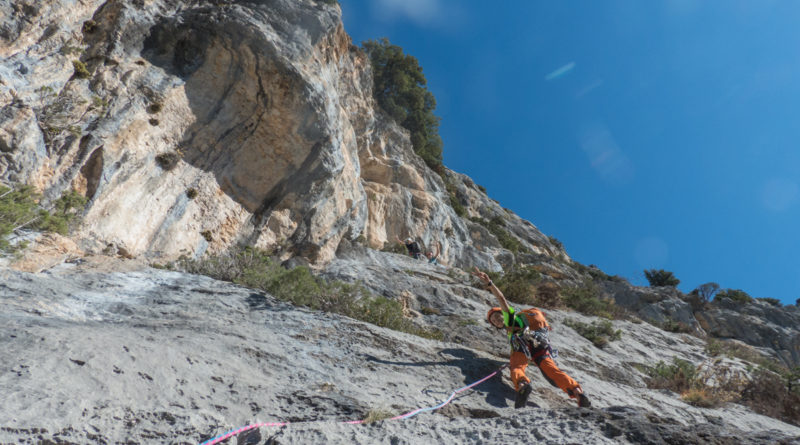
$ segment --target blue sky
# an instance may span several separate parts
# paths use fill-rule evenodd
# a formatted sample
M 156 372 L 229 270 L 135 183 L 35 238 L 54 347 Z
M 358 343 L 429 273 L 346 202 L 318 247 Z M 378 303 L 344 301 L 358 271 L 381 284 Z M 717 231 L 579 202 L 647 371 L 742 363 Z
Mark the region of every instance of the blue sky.
M 446 166 L 468 175 L 488 189 L 489 195 L 562 242 L 573 259 L 646 286 L 643 269 L 660 268 L 671 270 L 681 281 L 679 288 L 687 292 L 706 281 L 792 304 L 800 295 L 800 49 L 800 2 L 793 0 L 634 0 L 514 1 L 492 2 L 465 0 L 340 0 L 346 29 L 356 43 L 385 36 L 419 60 L 438 105 Z

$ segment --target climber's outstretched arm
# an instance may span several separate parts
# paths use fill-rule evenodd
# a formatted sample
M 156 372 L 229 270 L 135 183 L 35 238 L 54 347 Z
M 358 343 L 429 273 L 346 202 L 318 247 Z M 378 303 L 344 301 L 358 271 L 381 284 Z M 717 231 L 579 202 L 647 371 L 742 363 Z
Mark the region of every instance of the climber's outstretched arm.
M 509 312 L 509 307 L 507 302 L 503 294 L 494 284 L 490 278 L 486 273 L 481 271 L 475 266 L 475 272 L 472 274 L 483 282 L 494 295 L 496 298 L 502 311 Z

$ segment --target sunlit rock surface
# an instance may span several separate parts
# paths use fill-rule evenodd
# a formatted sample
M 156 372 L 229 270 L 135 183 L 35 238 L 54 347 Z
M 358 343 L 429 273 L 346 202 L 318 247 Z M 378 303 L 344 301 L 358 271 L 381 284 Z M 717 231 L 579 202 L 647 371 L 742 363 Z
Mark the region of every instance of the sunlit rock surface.
M 560 352 L 558 364 L 582 384 L 595 407 L 580 410 L 559 390 L 551 387 L 533 368 L 528 371 L 535 389 L 526 408 L 516 411 L 507 371 L 461 394 L 441 410 L 367 426 L 340 423 L 365 418 L 373 411 L 397 415 L 440 404 L 455 390 L 487 376 L 507 362 L 507 345 L 500 334 L 481 321 L 488 293 L 466 286 L 460 279 L 438 274 L 434 267 L 393 254 L 376 252 L 374 261 L 386 261 L 409 271 L 400 286 L 417 296 L 410 306 L 435 308 L 441 316 L 426 315 L 419 323 L 447 328 L 451 341 L 432 341 L 341 317 L 297 308 L 275 300 L 270 295 L 203 277 L 137 266 L 135 262 L 89 257 L 36 274 L 6 270 L 0 271 L 0 353 L 5 358 L 0 368 L 0 389 L 4 396 L 0 412 L 0 443 L 199 443 L 229 430 L 258 422 L 292 422 L 289 426 L 259 428 L 259 442 L 366 443 L 407 444 L 446 442 L 459 443 L 542 441 L 548 443 L 670 443 L 725 444 L 799 443 L 800 429 L 731 403 L 714 410 L 686 405 L 676 393 L 646 389 L 645 376 L 635 367 L 679 357 L 696 364 L 745 370 L 735 359 L 719 363 L 704 354 L 704 342 L 691 336 L 666 332 L 646 323 L 612 322 L 624 332 L 622 339 L 600 350 L 563 323 L 567 318 L 588 321 L 592 318 L 561 311 L 547 311 L 554 328 L 551 339 Z M 372 285 L 388 285 L 366 260 L 359 268 Z M 435 321 L 448 318 L 465 320 L 451 325 Z
M 693 306 L 687 296 L 672 288 L 641 288 L 572 261 L 560 243 L 487 196 L 469 177 L 447 170 L 448 186 L 413 153 L 408 134 L 375 106 L 369 61 L 344 32 L 338 6 L 315 0 L 215 1 L 142 0 L 0 1 L 0 180 L 7 185 L 35 185 L 46 205 L 71 188 L 89 198 L 80 225 L 71 237 L 29 234 L 31 245 L 17 256 L 0 258 L 0 393 L 0 443 L 195 443 L 253 421 L 326 421 L 260 431 L 262 443 L 507 443 L 530 440 L 570 443 L 797 443 L 798 429 L 732 403 L 713 410 L 688 406 L 674 392 L 647 390 L 641 368 L 678 356 L 706 369 L 721 365 L 735 372 L 749 372 L 741 360 L 708 358 L 703 339 L 656 328 L 674 322 L 696 335 L 738 339 L 791 366 L 800 365 L 800 314 L 795 306 L 774 308 L 764 303 L 738 306 L 725 302 Z M 646 322 L 613 321 L 624 337 L 600 350 L 563 323 L 567 319 L 591 322 L 593 318 L 564 311 L 548 311 L 561 366 L 580 381 L 596 403 L 593 410 L 580 410 L 530 370 L 536 389 L 527 410 L 512 410 L 513 394 L 505 375 L 462 395 L 441 411 L 367 427 L 335 422 L 364 418 L 371 412 L 401 413 L 439 403 L 453 390 L 488 375 L 508 360 L 506 339 L 482 322 L 493 297 L 473 284 L 466 270 L 474 266 L 495 271 L 532 266 L 545 281 L 566 288 L 592 283 L 599 293 Z M 206 278 L 147 268 L 146 264 L 218 253 L 239 242 L 272 251 L 292 264 L 307 263 L 326 278 L 362 283 L 374 293 L 404 302 L 406 315 L 419 325 L 443 330 L 445 342 L 426 340 L 340 317 L 287 306 L 266 294 Z M 380 251 L 397 237 L 414 236 L 427 249 L 441 241 L 443 267 Z M 464 216 L 457 216 L 452 203 L 463 205 Z

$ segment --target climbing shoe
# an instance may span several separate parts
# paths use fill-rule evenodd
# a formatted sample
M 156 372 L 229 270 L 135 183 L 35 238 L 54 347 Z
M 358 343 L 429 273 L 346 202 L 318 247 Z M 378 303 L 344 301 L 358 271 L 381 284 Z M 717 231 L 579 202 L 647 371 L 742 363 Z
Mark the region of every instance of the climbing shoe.
M 528 398 L 532 390 L 532 386 L 528 383 L 522 383 L 516 397 L 515 404 L 515 408 L 520 408 L 525 406 Z
M 585 394 L 581 393 L 577 395 L 577 398 L 578 406 L 583 408 L 587 408 L 591 407 L 591 403 L 589 399 Z

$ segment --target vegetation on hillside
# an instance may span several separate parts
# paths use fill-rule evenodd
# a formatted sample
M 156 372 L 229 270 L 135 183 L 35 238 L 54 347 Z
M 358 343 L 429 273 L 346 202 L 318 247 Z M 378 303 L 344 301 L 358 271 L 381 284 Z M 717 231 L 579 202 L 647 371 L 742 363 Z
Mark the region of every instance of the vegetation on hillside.
M 713 301 L 720 301 L 724 299 L 728 299 L 738 303 L 743 304 L 749 303 L 753 301 L 753 298 L 749 294 L 742 290 L 738 289 L 724 289 L 716 294 Z
M 649 283 L 651 287 L 669 286 L 676 287 L 680 282 L 680 280 L 676 278 L 672 272 L 661 269 L 650 269 L 644 271 L 644 274 Z
M 617 319 L 626 318 L 630 315 L 621 307 L 616 305 L 612 298 L 603 298 L 596 284 L 591 280 L 586 279 L 580 287 L 563 289 L 562 294 L 562 299 L 566 306 L 586 315 L 593 315 L 611 319 Z
M 605 347 L 609 342 L 621 339 L 623 331 L 614 329 L 610 320 L 604 320 L 594 321 L 590 323 L 584 323 L 576 320 L 566 319 L 564 324 L 574 329 L 580 335 L 592 342 L 596 347 L 601 348 Z
M 695 406 L 708 407 L 717 407 L 729 402 L 742 403 L 758 413 L 800 426 L 800 367 L 790 371 L 785 367 L 776 372 L 763 367 L 751 368 L 749 375 L 734 371 L 729 367 L 720 365 L 716 363 L 702 372 L 700 368 L 685 360 L 675 357 L 670 365 L 661 361 L 653 367 L 642 367 L 644 372 L 649 376 L 648 387 L 652 388 L 669 389 L 679 394 L 684 401 Z
M 178 262 L 177 267 L 186 272 L 206 275 L 216 279 L 228 281 L 268 292 L 276 298 L 313 309 L 336 313 L 374 324 L 378 326 L 409 333 L 423 337 L 442 340 L 443 334 L 438 330 L 420 328 L 404 317 L 402 304 L 398 301 L 374 295 L 362 286 L 340 282 L 328 282 L 313 275 L 308 267 L 300 266 L 289 269 L 283 267 L 272 259 L 267 252 L 258 249 L 237 247 L 226 253 L 197 260 L 184 259 Z
M 689 293 L 690 295 L 699 297 L 703 301 L 710 302 L 719 291 L 720 289 L 720 285 L 714 282 L 711 282 L 702 284 Z
M 380 107 L 403 127 L 409 131 L 415 152 L 436 172 L 443 176 L 444 170 L 442 162 L 442 141 L 438 133 L 439 119 L 433 114 L 436 104 L 434 96 L 426 87 L 427 82 L 418 61 L 415 57 L 404 54 L 401 47 L 391 44 L 387 38 L 376 40 L 370 40 L 362 43 L 364 49 L 370 58 L 374 79 L 373 93 Z
M 0 251 L 6 251 L 13 250 L 7 238 L 12 232 L 23 228 L 48 232 L 56 232 L 62 234 L 66 234 L 75 220 L 79 212 L 86 203 L 86 199 L 81 195 L 73 191 L 68 192 L 53 203 L 53 208 L 49 211 L 39 205 L 40 197 L 31 186 L 23 186 L 16 188 L 11 188 L 0 186 Z
M 502 247 L 514 253 L 525 252 L 530 251 L 518 239 L 505 230 L 506 223 L 505 219 L 500 216 L 494 216 L 488 221 L 482 218 L 476 217 L 469 218 L 470 220 L 485 227 L 495 236 Z
M 541 274 L 536 270 L 529 266 L 518 266 L 508 270 L 505 274 L 491 273 L 492 280 L 508 300 L 525 304 L 546 307 L 536 299 L 538 285 L 542 280 Z
M 540 272 L 530 265 L 519 265 L 510 269 L 504 274 L 493 272 L 488 273 L 496 285 L 509 301 L 544 308 L 568 308 L 586 315 L 598 316 L 609 319 L 627 319 L 632 317 L 624 308 L 617 306 L 611 298 L 604 298 L 598 287 L 591 279 L 586 279 L 580 286 L 562 286 L 552 281 L 546 281 Z

